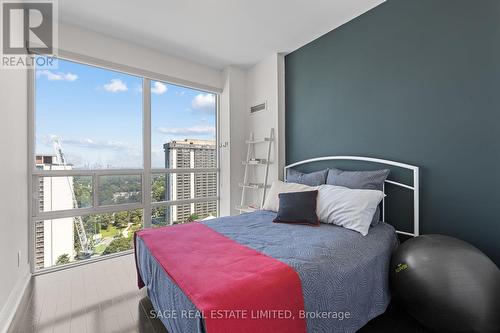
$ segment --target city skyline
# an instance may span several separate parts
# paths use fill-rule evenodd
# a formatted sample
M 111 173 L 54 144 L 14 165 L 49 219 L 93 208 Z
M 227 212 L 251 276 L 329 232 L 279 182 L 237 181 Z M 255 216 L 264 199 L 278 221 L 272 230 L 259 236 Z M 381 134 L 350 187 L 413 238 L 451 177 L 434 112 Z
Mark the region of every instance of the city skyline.
M 142 208 L 134 211 L 119 211 L 106 214 L 95 214 L 63 218 L 39 220 L 35 224 L 35 269 L 40 269 L 131 249 L 133 231 L 142 228 Z M 92 176 L 63 177 L 39 177 L 38 195 L 39 209 L 44 212 L 90 207 L 94 194 L 91 188 Z M 162 174 L 153 177 L 151 195 L 154 202 L 165 200 L 170 201 L 203 198 L 213 198 L 217 196 L 217 172 L 202 172 L 200 173 L 183 173 L 167 175 Z M 165 167 L 194 168 L 216 168 L 216 145 L 214 140 L 194 140 L 173 140 L 164 144 Z M 100 179 L 96 194 L 98 205 L 114 205 L 138 202 L 141 196 L 141 180 L 135 175 L 104 176 Z M 155 208 L 151 211 L 152 215 L 153 227 L 190 222 L 194 220 L 217 217 L 217 200 L 210 200 Z M 60 158 L 56 155 L 36 155 L 36 168 L 46 170 L 73 170 L 72 166 L 60 164 Z

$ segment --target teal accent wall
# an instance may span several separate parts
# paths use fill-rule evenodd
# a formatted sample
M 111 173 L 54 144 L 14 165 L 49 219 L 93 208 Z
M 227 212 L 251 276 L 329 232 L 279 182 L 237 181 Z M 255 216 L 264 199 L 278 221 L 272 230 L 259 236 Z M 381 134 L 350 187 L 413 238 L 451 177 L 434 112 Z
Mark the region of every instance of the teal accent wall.
M 390 0 L 385 3 L 286 56 L 285 60 L 286 80 L 286 158 L 288 163 L 319 156 L 344 154 L 377 157 L 421 166 L 421 232 L 451 235 L 472 243 L 500 265 L 500 0 Z

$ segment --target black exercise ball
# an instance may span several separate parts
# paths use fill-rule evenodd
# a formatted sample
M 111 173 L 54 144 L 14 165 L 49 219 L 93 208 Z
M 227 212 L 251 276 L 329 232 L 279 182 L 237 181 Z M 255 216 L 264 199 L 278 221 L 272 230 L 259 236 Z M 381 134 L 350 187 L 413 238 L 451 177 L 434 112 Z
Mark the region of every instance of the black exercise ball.
M 400 245 L 392 257 L 390 271 L 391 292 L 394 300 L 423 325 L 437 332 L 463 332 L 500 333 L 500 270 L 490 259 L 475 247 L 463 241 L 452 237 L 441 235 L 425 235 L 410 239 Z

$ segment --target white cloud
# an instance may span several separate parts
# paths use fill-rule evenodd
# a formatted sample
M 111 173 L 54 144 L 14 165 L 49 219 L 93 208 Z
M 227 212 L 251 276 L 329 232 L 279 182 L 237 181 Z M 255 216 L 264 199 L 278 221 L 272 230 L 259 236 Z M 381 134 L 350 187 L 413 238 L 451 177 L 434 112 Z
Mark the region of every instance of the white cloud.
M 207 126 L 192 126 L 194 127 L 180 128 L 167 128 L 161 127 L 157 129 L 160 133 L 164 134 L 177 135 L 210 135 L 215 134 L 215 127 Z
M 61 141 L 65 145 L 69 145 L 76 146 L 84 148 L 97 149 L 108 149 L 115 150 L 130 149 L 131 147 L 123 142 L 117 141 L 96 141 L 90 138 L 85 138 L 81 139 L 68 139 Z
M 207 93 L 205 94 L 199 94 L 193 99 L 191 103 L 191 107 L 196 110 L 199 110 L 213 112 L 215 109 L 215 95 L 213 94 Z
M 167 87 L 166 85 L 160 82 L 156 82 L 155 80 L 151 89 L 151 93 L 155 94 L 160 95 L 166 92 L 168 88 Z
M 38 77 L 43 76 L 44 76 L 50 81 L 67 81 L 72 82 L 78 79 L 78 77 L 76 74 L 59 72 L 56 73 L 49 70 L 38 70 L 36 73 Z
M 135 168 L 140 167 L 142 159 L 142 149 L 137 145 L 120 141 L 106 140 L 99 141 L 86 137 L 63 138 L 58 135 L 51 134 L 37 137 L 37 147 L 43 148 L 43 153 L 50 154 L 54 154 L 53 140 L 57 139 L 60 140 L 67 162 L 78 168 Z
M 53 134 L 44 136 L 40 139 L 45 145 L 51 146 L 55 140 L 59 140 L 63 146 L 73 146 L 82 148 L 99 149 L 109 149 L 113 150 L 132 149 L 136 149 L 128 144 L 118 141 L 111 141 L 113 140 L 105 141 L 97 141 L 90 138 L 62 138 L 61 136 Z
M 128 88 L 124 82 L 119 79 L 112 79 L 110 82 L 110 83 L 104 85 L 104 88 L 105 90 L 113 93 L 126 91 L 129 89 Z

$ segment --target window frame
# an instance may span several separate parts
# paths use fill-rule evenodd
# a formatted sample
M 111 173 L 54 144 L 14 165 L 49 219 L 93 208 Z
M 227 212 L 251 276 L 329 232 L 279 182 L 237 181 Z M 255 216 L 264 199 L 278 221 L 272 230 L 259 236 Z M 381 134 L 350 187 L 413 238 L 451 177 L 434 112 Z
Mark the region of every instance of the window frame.
M 35 121 L 36 117 L 36 68 L 28 69 L 28 169 L 28 203 L 29 257 L 31 273 L 37 275 L 82 265 L 132 253 L 134 250 L 129 250 L 73 262 L 65 265 L 49 267 L 37 270 L 35 266 L 35 230 L 37 221 L 105 213 L 109 213 L 139 209 L 143 209 L 143 228 L 151 227 L 151 215 L 153 208 L 166 207 L 182 204 L 213 201 L 217 201 L 217 214 L 220 214 L 220 146 L 219 141 L 220 89 L 148 71 L 70 52 L 58 50 L 57 59 L 69 61 L 88 66 L 109 70 L 142 78 L 142 119 L 143 167 L 135 169 L 101 169 L 79 170 L 41 170 L 36 168 L 36 125 Z M 215 95 L 215 122 L 216 168 L 169 169 L 165 168 L 151 168 L 151 84 L 152 80 L 197 90 Z M 40 177 L 55 177 L 57 176 L 90 176 L 92 180 L 92 207 L 43 212 L 39 212 L 38 185 Z M 203 173 L 206 172 L 215 172 L 217 177 L 216 196 L 200 198 L 156 202 L 152 202 L 151 193 L 151 183 L 153 176 L 158 174 L 189 173 Z M 141 202 L 109 205 L 98 205 L 99 177 L 108 175 L 140 175 L 142 185 L 141 190 Z

